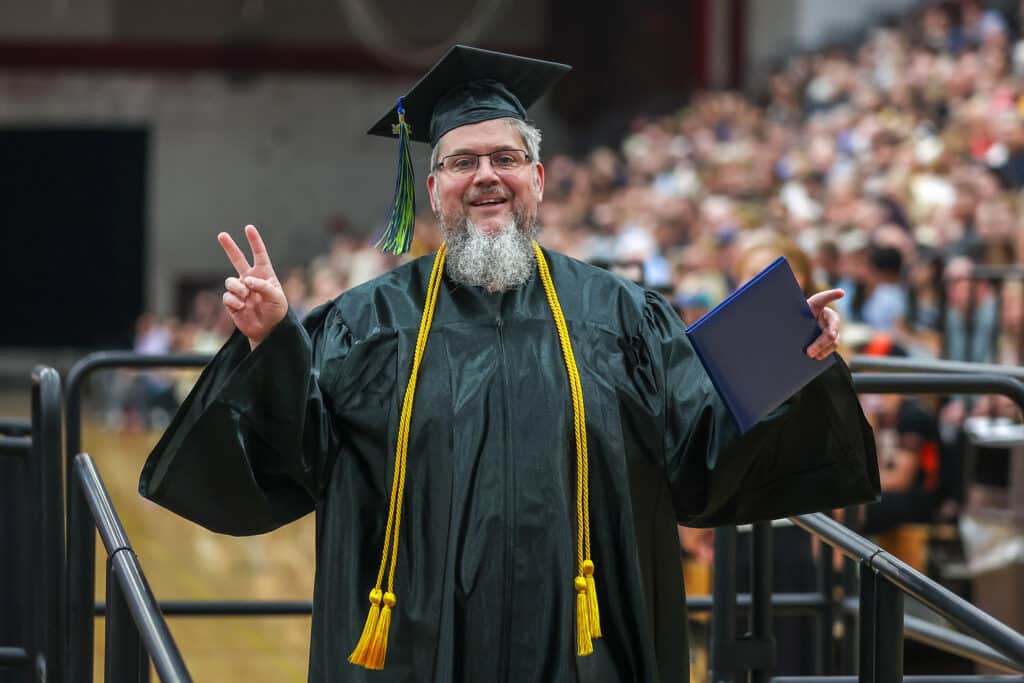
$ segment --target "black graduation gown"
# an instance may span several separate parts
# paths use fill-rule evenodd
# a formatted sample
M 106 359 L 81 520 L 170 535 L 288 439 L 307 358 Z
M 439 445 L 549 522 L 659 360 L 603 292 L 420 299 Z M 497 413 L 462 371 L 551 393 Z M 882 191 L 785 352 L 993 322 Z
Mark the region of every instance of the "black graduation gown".
M 574 439 L 568 382 L 551 313 L 539 279 L 500 295 L 444 280 L 423 361 L 413 413 L 395 592 L 397 596 L 384 672 L 369 672 L 346 662 L 361 632 L 380 559 L 392 477 L 397 423 L 434 256 L 423 257 L 339 297 L 299 322 L 291 313 L 253 353 L 237 332 L 209 366 L 142 469 L 141 494 L 214 531 L 239 535 L 265 532 L 316 510 L 317 554 L 309 676 L 310 682 L 687 682 L 686 610 L 674 522 L 705 525 L 773 518 L 871 500 L 879 493 L 873 437 L 840 361 L 742 439 L 693 352 L 678 317 L 663 299 L 607 272 L 552 252 L 545 252 L 573 342 L 584 393 L 589 443 L 592 544 L 604 636 L 591 656 L 577 657 L 574 643 L 575 509 Z

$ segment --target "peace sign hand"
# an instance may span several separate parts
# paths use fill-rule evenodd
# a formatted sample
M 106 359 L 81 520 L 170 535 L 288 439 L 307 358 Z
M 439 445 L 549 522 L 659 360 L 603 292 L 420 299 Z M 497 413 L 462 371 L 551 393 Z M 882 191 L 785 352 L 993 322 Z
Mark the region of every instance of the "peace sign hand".
M 288 309 L 288 304 L 282 287 L 276 276 L 264 243 L 257 229 L 252 225 L 246 225 L 245 233 L 253 255 L 252 266 L 230 235 L 224 232 L 217 234 L 218 241 L 237 272 L 238 277 L 228 277 L 225 282 L 226 290 L 222 298 L 227 312 L 238 329 L 248 338 L 252 349 L 262 342 L 285 316 Z

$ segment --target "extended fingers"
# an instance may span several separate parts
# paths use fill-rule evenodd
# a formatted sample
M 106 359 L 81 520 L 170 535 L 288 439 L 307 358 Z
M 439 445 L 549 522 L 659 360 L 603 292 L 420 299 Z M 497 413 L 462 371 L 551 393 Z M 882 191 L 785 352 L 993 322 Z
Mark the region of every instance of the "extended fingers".
M 252 225 L 247 225 L 245 229 L 245 233 L 250 245 L 253 255 L 253 259 L 254 265 L 261 265 L 270 266 L 271 263 L 267 249 L 256 227 Z
M 217 235 L 218 241 L 230 261 L 240 276 L 250 268 L 246 257 L 228 233 L 222 232 Z

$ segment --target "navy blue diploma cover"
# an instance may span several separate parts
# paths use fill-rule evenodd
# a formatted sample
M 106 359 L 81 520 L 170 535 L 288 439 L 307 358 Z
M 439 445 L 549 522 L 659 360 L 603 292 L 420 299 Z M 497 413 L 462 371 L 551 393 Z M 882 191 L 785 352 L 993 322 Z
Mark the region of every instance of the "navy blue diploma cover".
M 821 333 L 787 261 L 781 257 L 688 328 L 687 334 L 710 378 L 743 433 L 747 431 L 835 362 L 834 354 L 821 361 L 806 356 L 806 349 Z

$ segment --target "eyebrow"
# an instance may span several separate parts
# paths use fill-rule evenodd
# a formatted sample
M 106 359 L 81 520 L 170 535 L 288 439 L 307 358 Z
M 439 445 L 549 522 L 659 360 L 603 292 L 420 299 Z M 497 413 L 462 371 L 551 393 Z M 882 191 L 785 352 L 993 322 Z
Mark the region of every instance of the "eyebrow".
M 522 148 L 521 148 L 508 145 L 496 147 L 486 152 L 477 152 L 470 148 L 458 148 L 442 155 L 438 158 L 444 158 L 450 156 L 462 154 L 488 154 L 501 151 L 506 151 L 520 149 Z

